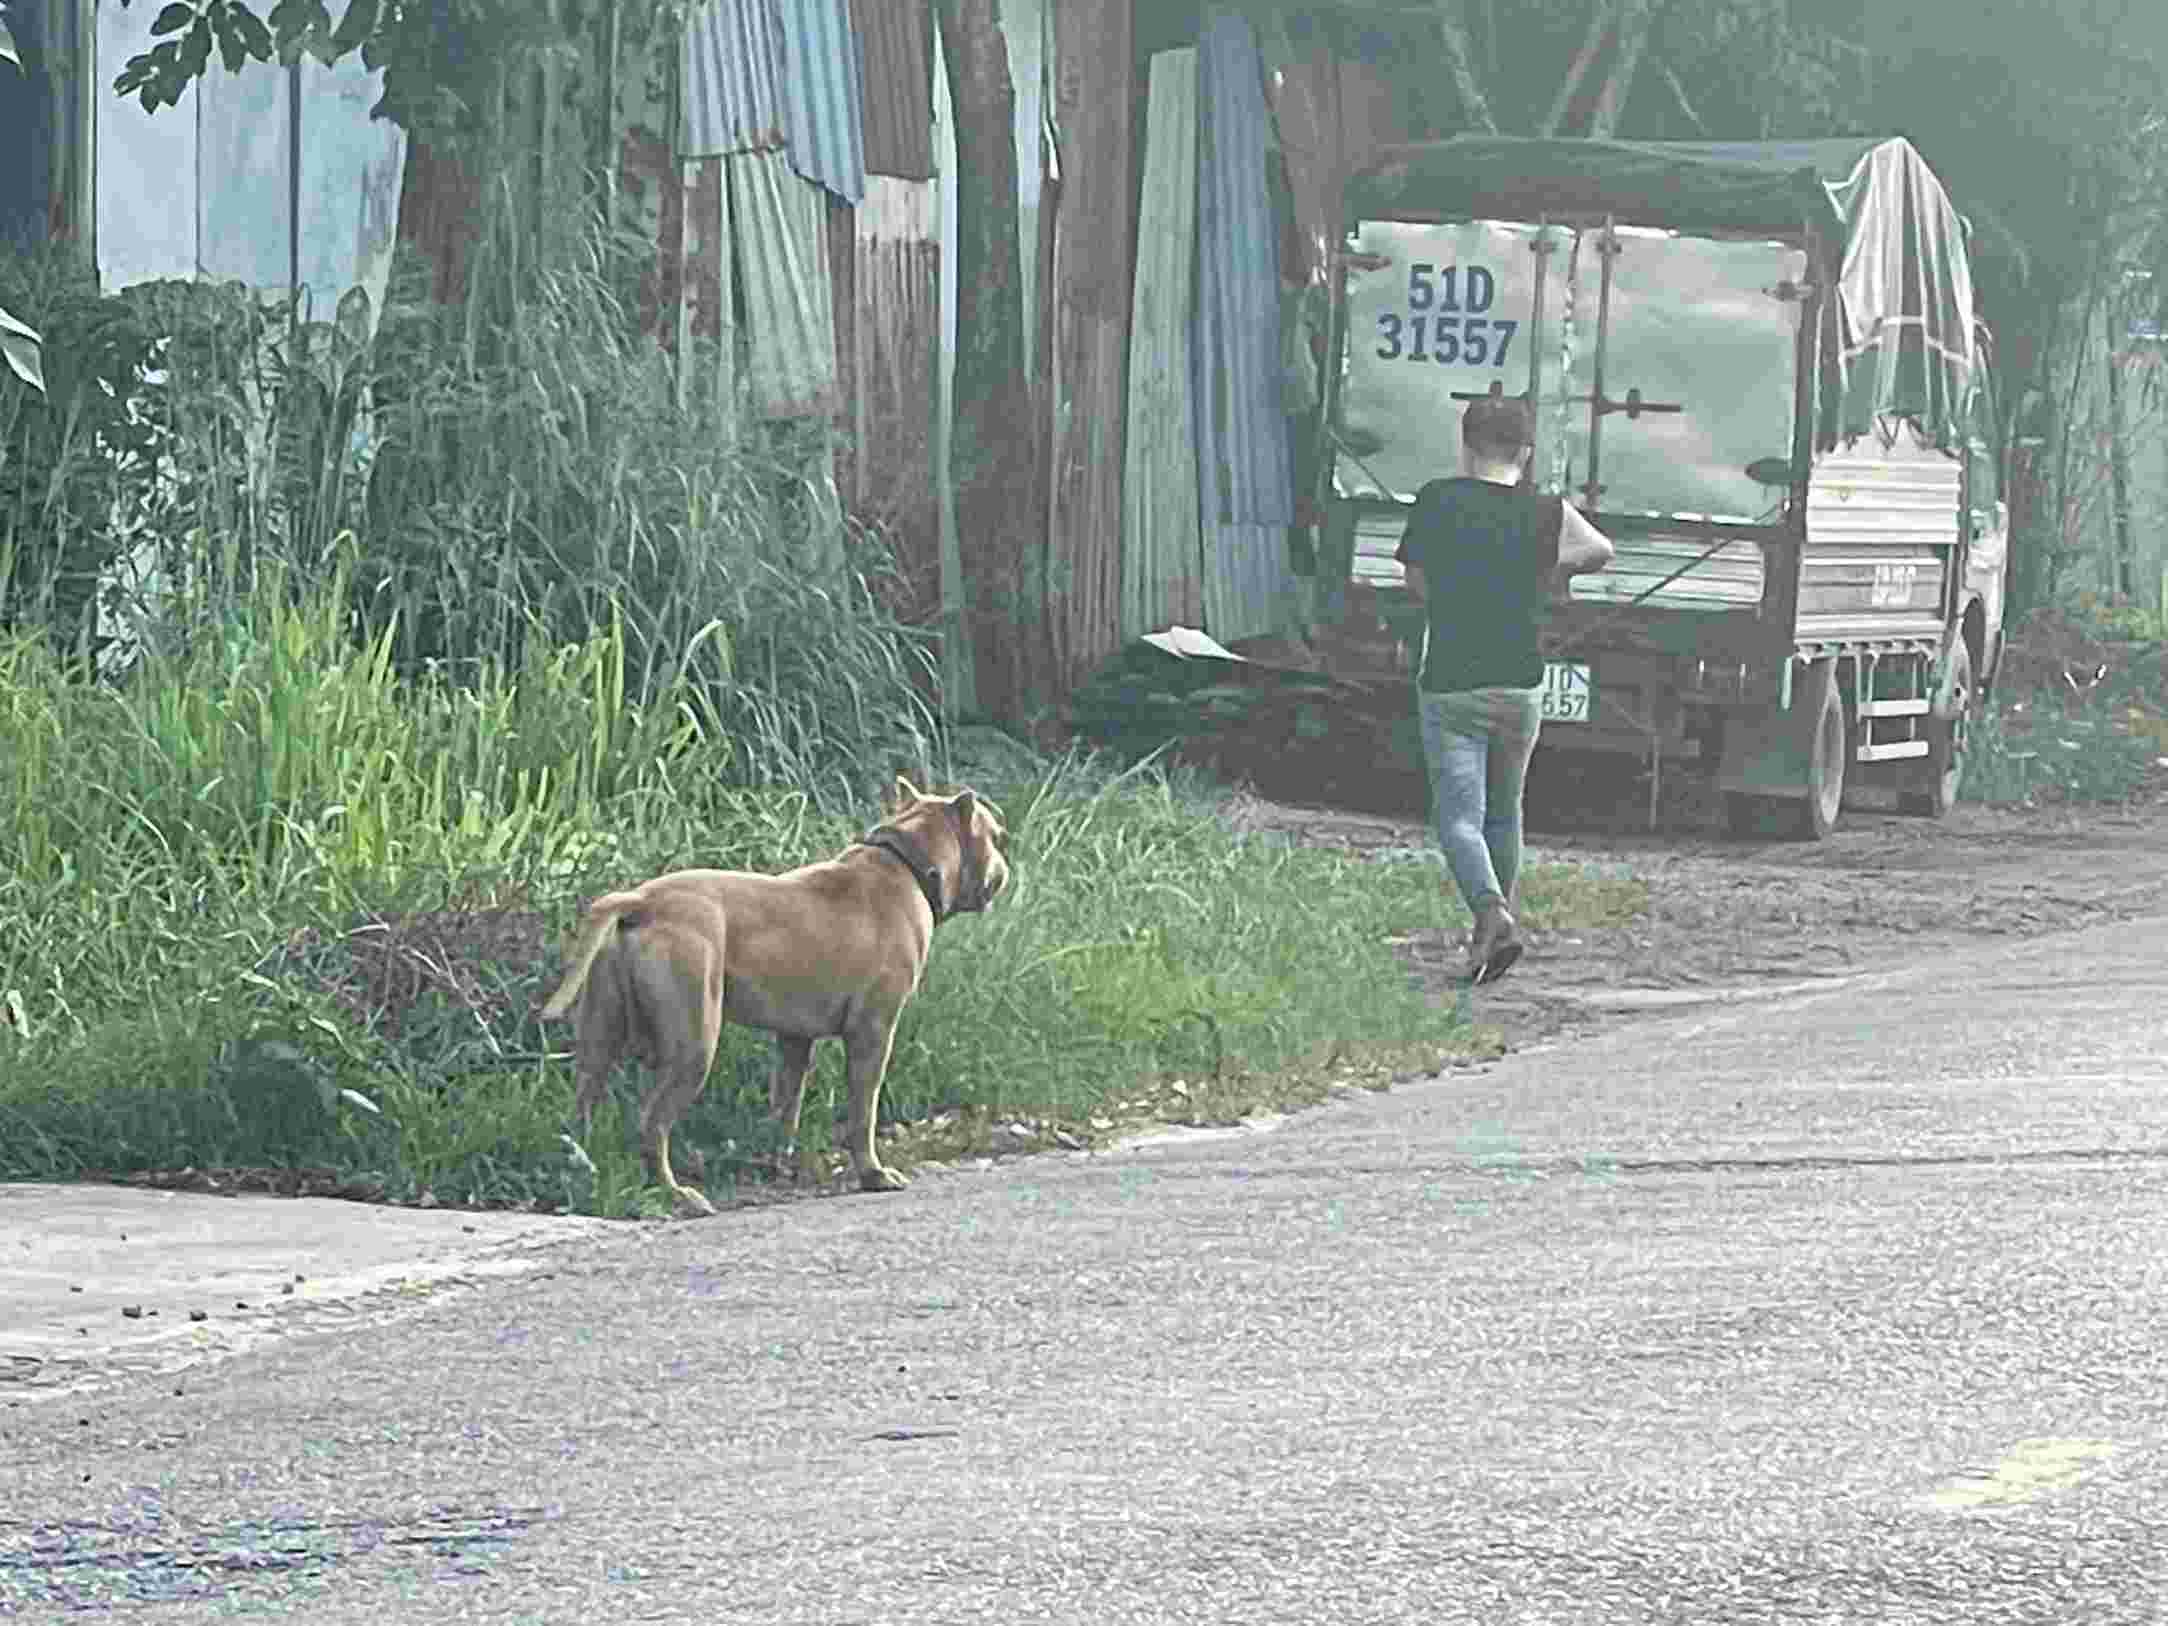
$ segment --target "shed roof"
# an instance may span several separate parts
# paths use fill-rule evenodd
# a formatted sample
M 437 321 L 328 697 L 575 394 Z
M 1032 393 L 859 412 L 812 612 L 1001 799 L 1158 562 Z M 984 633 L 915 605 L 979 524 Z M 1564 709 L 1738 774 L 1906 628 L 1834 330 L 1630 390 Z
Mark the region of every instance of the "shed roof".
M 1807 221 L 1834 231 L 1841 225 L 1831 188 L 1844 184 L 1873 150 L 1901 137 L 1852 137 L 1780 142 L 1665 142 L 1460 135 L 1448 140 L 1391 146 L 1349 184 L 1348 205 L 1355 214 L 1455 218 L 1527 218 L 1536 201 L 1553 216 L 1613 214 L 1621 224 L 1660 225 L 1683 231 L 1744 230 L 1795 235 Z

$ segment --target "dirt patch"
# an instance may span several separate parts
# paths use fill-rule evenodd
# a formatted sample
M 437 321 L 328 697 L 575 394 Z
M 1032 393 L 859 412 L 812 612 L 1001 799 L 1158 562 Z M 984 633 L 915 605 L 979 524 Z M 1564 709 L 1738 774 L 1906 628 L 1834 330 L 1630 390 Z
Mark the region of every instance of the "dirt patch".
M 506 907 L 440 910 L 392 917 L 376 915 L 334 934 L 307 927 L 295 932 L 261 969 L 275 977 L 291 977 L 325 993 L 359 1028 L 397 1038 L 417 1006 L 433 999 L 497 1032 L 531 1026 L 531 999 L 526 982 L 552 953 L 556 939 L 545 917 L 537 911 Z
M 1646 913 L 1619 927 L 1560 930 L 1533 923 L 1531 952 L 1509 979 L 1474 996 L 1475 1015 L 1515 1049 L 1688 1003 L 1893 967 L 1963 947 L 2168 912 L 2168 783 L 2157 782 L 2127 805 L 2001 809 L 1965 803 L 1940 822 L 1850 806 L 1832 837 L 1820 843 L 1751 843 L 1724 835 L 1718 800 L 1693 780 L 1663 788 L 1655 829 L 1649 829 L 1647 780 L 1625 771 L 1574 779 L 1539 773 L 1530 784 L 1531 859 L 1599 866 L 1633 874 L 1649 887 Z M 1229 810 L 1236 827 L 1380 858 L 1430 846 L 1429 832 L 1415 816 L 1331 810 L 1243 796 Z M 1418 933 L 1398 946 L 1404 961 L 1441 998 L 1459 998 L 1465 946 L 1457 933 Z

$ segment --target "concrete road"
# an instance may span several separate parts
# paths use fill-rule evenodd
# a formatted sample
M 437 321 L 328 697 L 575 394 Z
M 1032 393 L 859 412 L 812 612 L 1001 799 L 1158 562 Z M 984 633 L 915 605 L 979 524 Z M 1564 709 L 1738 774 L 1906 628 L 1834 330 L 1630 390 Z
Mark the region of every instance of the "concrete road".
M 550 1273 L 498 1279 L 436 1297 L 402 1318 L 277 1339 L 183 1376 L 132 1374 L 101 1393 L 0 1406 L 0 1615 L 56 1622 L 109 1609 L 155 1621 L 295 1616 L 319 1625 L 439 1622 L 1526 1622 L 2159 1623 L 2168 1600 L 2168 920 L 2059 937 L 1767 1004 L 1670 1016 L 1383 1096 L 1346 1100 L 1271 1130 L 923 1178 L 905 1195 L 813 1201 L 577 1241 Z

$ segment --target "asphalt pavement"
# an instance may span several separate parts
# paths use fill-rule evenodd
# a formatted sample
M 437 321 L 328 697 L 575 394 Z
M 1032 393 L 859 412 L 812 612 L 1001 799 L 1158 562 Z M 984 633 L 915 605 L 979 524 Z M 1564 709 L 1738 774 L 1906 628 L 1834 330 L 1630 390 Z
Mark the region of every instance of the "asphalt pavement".
M 923 1176 L 904 1194 L 801 1201 L 694 1222 L 495 1239 L 528 1261 L 522 1274 L 450 1273 L 343 1320 L 297 1317 L 203 1365 L 116 1368 L 88 1390 L 0 1393 L 0 1618 L 355 1622 L 1255 1622 L 2160 1623 L 2168 1606 L 2168 919 L 2047 938 L 1771 1000 L 1663 1014 L 1427 1083 L 1345 1099 L 1256 1133 L 1166 1135 L 1119 1150 Z M 21 1311 L 0 1287 L 0 1331 Z

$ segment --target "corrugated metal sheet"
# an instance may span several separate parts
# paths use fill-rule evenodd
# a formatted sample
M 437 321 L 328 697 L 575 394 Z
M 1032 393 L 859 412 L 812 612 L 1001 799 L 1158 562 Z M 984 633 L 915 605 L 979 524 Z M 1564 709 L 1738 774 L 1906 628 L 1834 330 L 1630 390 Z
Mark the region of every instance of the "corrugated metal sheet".
M 1892 445 L 1884 449 L 1873 436 L 1819 457 L 1809 482 L 1807 518 L 1809 542 L 1954 544 L 1958 538 L 1958 510 L 1961 470 L 1957 459 L 1917 444 L 1910 429 L 1901 429 Z
M 852 21 L 859 49 L 863 111 L 864 167 L 868 174 L 927 181 L 935 175 L 932 113 L 931 52 L 931 14 L 929 6 L 916 0 L 851 0 Z
M 1390 88 L 1378 72 L 1359 61 L 1337 61 L 1317 38 L 1290 40 L 1284 15 L 1263 32 L 1270 103 L 1286 165 L 1295 217 L 1316 271 L 1324 272 L 1327 253 L 1342 229 L 1344 183 L 1349 174 L 1370 161 L 1377 148 L 1398 137 L 1392 116 Z
M 47 51 L 48 33 L 67 30 L 79 20 L 73 9 L 43 4 L 16 6 L 0 16 L 0 27 L 10 28 L 22 69 L 0 63 L 0 151 L 18 154 L 14 161 L 0 165 L 0 239 L 40 240 L 49 233 L 53 194 L 60 167 L 55 158 L 68 150 L 64 125 L 55 118 L 55 94 L 63 82 L 57 79 L 51 58 L 67 56 L 66 51 Z
M 683 248 L 683 174 L 674 147 L 681 116 L 676 108 L 681 90 L 683 31 L 664 8 L 620 8 L 616 63 L 608 85 L 610 133 L 615 194 L 612 225 L 657 248 L 653 265 L 640 290 L 640 316 L 646 330 L 666 339 L 675 332 L 678 319 Z
M 1199 51 L 1198 225 L 1195 365 L 1201 498 L 1205 531 L 1205 629 L 1224 642 L 1270 632 L 1287 617 L 1295 587 L 1284 535 L 1293 518 L 1288 430 L 1281 406 L 1279 236 L 1264 172 L 1271 127 L 1263 96 L 1262 65 L 1254 33 L 1246 19 L 1215 9 L 1203 30 Z
M 707 157 L 784 145 L 784 36 L 774 0 L 705 0 L 689 10 L 683 26 L 681 59 L 682 111 L 678 150 L 683 157 Z
M 1041 267 L 1041 211 L 1046 180 L 1045 125 L 1045 71 L 1048 0 L 1002 0 L 999 23 L 1007 45 L 1014 101 L 1021 285 L 1024 314 L 1024 371 L 1028 379 L 1038 378 L 1041 306 L 1038 289 Z
M 96 0 L 47 0 L 39 54 L 45 77 L 50 181 L 47 192 L 47 230 L 55 240 L 73 241 L 90 248 L 95 221 L 94 162 L 96 107 L 100 100 L 95 58 L 98 30 Z
M 283 289 L 291 285 L 292 220 L 291 129 L 287 71 L 267 63 L 249 63 L 239 73 L 207 72 L 179 104 L 151 116 L 152 129 L 188 120 L 196 125 L 195 224 L 195 271 L 216 281 L 237 280 L 254 289 Z M 155 177 L 156 183 L 171 186 L 181 178 L 169 171 Z
M 1056 10 L 1053 64 L 1054 118 L 1064 149 L 1078 160 L 1063 167 L 1055 216 L 1050 278 L 1049 413 L 1049 612 L 1056 679 L 1063 687 L 1080 680 L 1119 647 L 1123 504 L 1124 382 L 1133 240 L 1131 0 L 1067 0 Z
M 956 186 L 938 183 L 940 260 L 940 345 L 936 367 L 935 476 L 939 524 L 942 686 L 943 698 L 954 715 L 971 716 L 979 710 L 974 641 L 966 604 L 961 542 L 950 462 L 954 428 L 954 373 L 958 334 L 957 244 L 959 239 Z M 940 176 L 953 177 L 958 169 L 954 110 L 949 91 L 944 45 L 937 22 L 934 32 L 935 159 Z
M 849 0 L 777 0 L 782 23 L 782 117 L 788 150 L 797 173 L 856 205 L 865 194 L 862 99 L 858 50 L 850 19 Z
M 1764 585 L 1764 556 L 1760 545 L 1750 540 L 1735 540 L 1705 559 L 1711 541 L 1691 537 L 1675 538 L 1618 538 L 1616 557 L 1609 570 L 1574 578 L 1570 594 L 1576 602 L 1627 603 L 1656 588 L 1656 592 L 1642 602 L 1655 609 L 1676 610 L 1752 609 L 1760 603 Z M 1684 574 L 1665 582 L 1685 566 Z
M 147 114 L 135 98 L 124 99 L 112 93 L 106 66 L 124 62 L 158 43 L 150 33 L 159 8 L 140 3 L 125 10 L 115 5 L 97 7 L 94 61 L 102 78 L 93 94 L 95 127 L 93 187 L 97 254 L 101 289 L 110 293 L 150 279 L 193 276 L 197 268 L 197 132 L 193 99 Z
M 745 373 L 748 404 L 758 415 L 776 417 L 833 414 L 839 406 L 831 280 L 826 249 L 825 203 L 820 190 L 794 173 L 785 153 L 738 153 L 726 157 L 734 249 L 744 295 Z
M 1807 518 L 1808 542 L 1801 565 L 1797 631 L 1801 640 L 1940 636 L 1947 569 L 1959 532 L 1960 467 L 1957 460 L 1918 443 L 1911 429 L 1899 428 L 1889 447 L 1870 436 L 1820 458 L 1809 481 Z
M 381 309 L 400 206 L 407 141 L 397 127 L 368 115 L 381 89 L 381 75 L 352 58 L 331 69 L 306 59 L 297 78 L 285 68 L 263 63 L 207 73 L 175 105 L 152 114 L 112 92 L 109 79 L 95 87 L 97 245 L 103 286 L 110 292 L 156 277 L 233 279 L 267 292 L 305 288 L 314 318 L 327 320 L 350 288 L 366 288 L 373 312 Z M 123 61 L 151 44 L 152 8 L 98 8 L 98 60 L 109 65 Z M 291 171 L 297 133 L 303 171 Z
M 726 416 L 734 414 L 737 400 L 737 328 L 734 309 L 730 191 L 722 158 L 685 160 L 682 169 L 682 218 L 676 353 L 680 402 L 700 396 L 716 404 Z
M 1124 642 L 1174 624 L 1195 626 L 1202 620 L 1199 488 L 1192 389 L 1191 344 L 1197 192 L 1198 54 L 1193 47 L 1155 53 L 1149 67 L 1146 131 L 1129 354 L 1119 629 Z
M 888 538 L 906 587 L 899 612 L 916 624 L 938 619 L 941 602 L 938 501 L 934 481 L 934 413 L 939 335 L 938 197 L 932 182 L 869 175 L 866 197 L 857 208 L 833 210 L 831 245 L 837 252 L 839 366 L 849 444 L 843 459 L 842 489 L 852 517 Z

